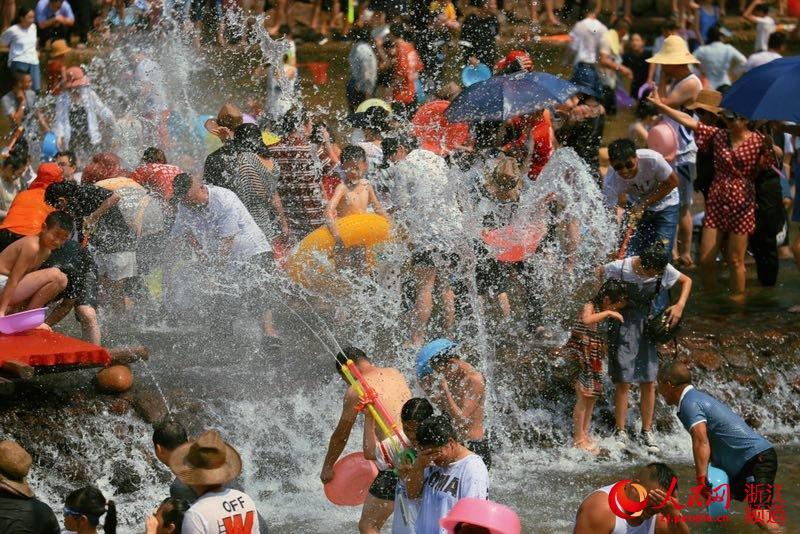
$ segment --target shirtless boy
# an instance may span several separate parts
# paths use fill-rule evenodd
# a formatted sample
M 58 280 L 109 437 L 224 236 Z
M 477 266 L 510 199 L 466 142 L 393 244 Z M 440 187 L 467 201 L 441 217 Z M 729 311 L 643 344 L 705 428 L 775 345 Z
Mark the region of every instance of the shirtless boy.
M 401 372 L 393 368 L 381 368 L 373 365 L 362 350 L 352 347 L 347 347 L 337 355 L 337 371 L 341 372 L 341 367 L 349 358 L 353 361 L 365 380 L 377 394 L 392 419 L 399 424 L 403 405 L 412 397 L 408 384 Z M 383 524 L 393 511 L 397 476 L 390 470 L 380 472 L 371 486 L 363 508 L 359 524 L 359 533 L 379 533 Z M 352 428 L 358 416 L 360 400 L 353 388 L 349 387 L 345 394 L 342 411 L 339 422 L 331 437 L 320 477 L 323 484 L 333 479 L 333 467 L 347 444 Z M 388 436 L 376 435 L 375 421 L 369 416 L 365 416 L 363 446 L 364 456 L 374 461 L 376 440 L 382 440 Z
M 50 255 L 51 251 L 60 248 L 70 236 L 74 226 L 72 218 L 64 212 L 56 211 L 48 215 L 38 235 L 21 238 L 6 247 L 0 254 L 0 316 L 5 316 L 10 307 L 22 305 L 23 309 L 34 309 L 43 307 L 64 290 L 67 284 L 67 278 L 58 268 L 49 268 L 37 270 Z
M 485 382 L 481 373 L 468 363 L 459 358 L 456 344 L 444 338 L 434 340 L 423 347 L 417 354 L 416 365 L 417 376 L 423 389 L 432 403 L 444 413 L 450 415 L 459 438 L 464 441 L 467 448 L 482 457 L 487 468 L 491 468 L 491 451 L 484 426 Z

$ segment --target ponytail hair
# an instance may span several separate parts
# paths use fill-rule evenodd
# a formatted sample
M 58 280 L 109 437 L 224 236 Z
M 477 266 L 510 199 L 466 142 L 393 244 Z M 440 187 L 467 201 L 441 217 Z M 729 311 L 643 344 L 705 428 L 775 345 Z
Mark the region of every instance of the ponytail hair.
M 95 527 L 99 525 L 101 516 L 106 515 L 103 527 L 105 534 L 116 534 L 117 530 L 117 513 L 115 504 L 112 500 L 107 501 L 101 491 L 97 488 L 93 486 L 89 486 L 70 492 L 65 501 L 65 506 L 86 517 L 91 525 Z

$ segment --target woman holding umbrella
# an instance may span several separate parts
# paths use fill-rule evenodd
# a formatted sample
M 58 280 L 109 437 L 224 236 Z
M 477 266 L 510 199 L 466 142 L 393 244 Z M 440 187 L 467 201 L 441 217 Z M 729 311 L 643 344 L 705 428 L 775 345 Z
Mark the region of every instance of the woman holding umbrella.
M 756 206 L 754 180 L 761 170 L 770 166 L 774 158 L 772 144 L 762 135 L 751 130 L 746 118 L 730 110 L 721 110 L 720 116 L 725 124 L 725 129 L 704 124 L 687 115 L 662 103 L 656 91 L 652 91 L 650 99 L 660 112 L 695 132 L 695 140 L 700 151 L 712 151 L 714 159 L 714 177 L 708 191 L 704 228 L 701 241 L 701 265 L 705 283 L 713 285 L 716 272 L 716 258 L 724 238 L 728 237 L 727 251 L 732 298 L 739 300 L 744 297 L 746 270 L 744 261 L 748 243 L 748 236 L 755 231 Z

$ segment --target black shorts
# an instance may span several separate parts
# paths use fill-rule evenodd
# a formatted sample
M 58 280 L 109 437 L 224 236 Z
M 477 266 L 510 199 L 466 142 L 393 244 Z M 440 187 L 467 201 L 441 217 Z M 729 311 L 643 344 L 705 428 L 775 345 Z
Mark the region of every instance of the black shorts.
M 449 269 L 454 269 L 458 264 L 459 259 L 457 254 L 448 252 L 446 253 L 430 249 L 423 249 L 412 252 L 411 260 L 412 266 L 433 267 Z
M 731 494 L 734 500 L 745 501 L 752 509 L 770 509 L 773 497 L 774 485 L 778 464 L 777 456 L 773 447 L 756 455 L 745 463 L 739 473 L 735 475 L 731 481 Z
M 488 471 L 491 467 L 492 463 L 491 456 L 491 447 L 488 438 L 486 438 L 479 440 L 469 440 L 464 443 L 467 449 L 481 457 Z
M 369 489 L 369 494 L 381 500 L 394 501 L 398 478 L 392 470 L 385 470 L 379 472 Z
M 75 306 L 87 305 L 93 308 L 97 308 L 98 281 L 98 272 L 97 267 L 90 253 L 76 242 L 69 240 L 60 248 L 53 251 L 48 259 L 43 263 L 42 268 L 55 267 L 59 269 L 67 276 L 68 282 L 67 286 L 59 298 L 75 300 Z

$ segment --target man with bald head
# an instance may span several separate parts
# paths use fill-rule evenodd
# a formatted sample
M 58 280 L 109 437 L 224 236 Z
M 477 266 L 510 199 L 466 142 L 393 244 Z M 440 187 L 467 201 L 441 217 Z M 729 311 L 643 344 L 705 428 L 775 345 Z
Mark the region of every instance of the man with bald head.
M 752 518 L 762 529 L 774 532 L 784 532 L 772 516 L 771 507 L 774 483 L 777 469 L 777 456 L 772 444 L 754 430 L 738 415 L 725 405 L 710 395 L 694 388 L 690 369 L 681 361 L 673 361 L 663 365 L 658 374 L 658 390 L 668 404 L 678 406 L 678 416 L 687 431 L 691 434 L 694 460 L 698 485 L 703 487 L 702 496 L 709 498 L 712 488 L 707 477 L 710 462 L 728 474 L 732 498 L 740 501 L 747 499 L 752 511 Z M 752 494 L 748 497 L 748 488 Z

